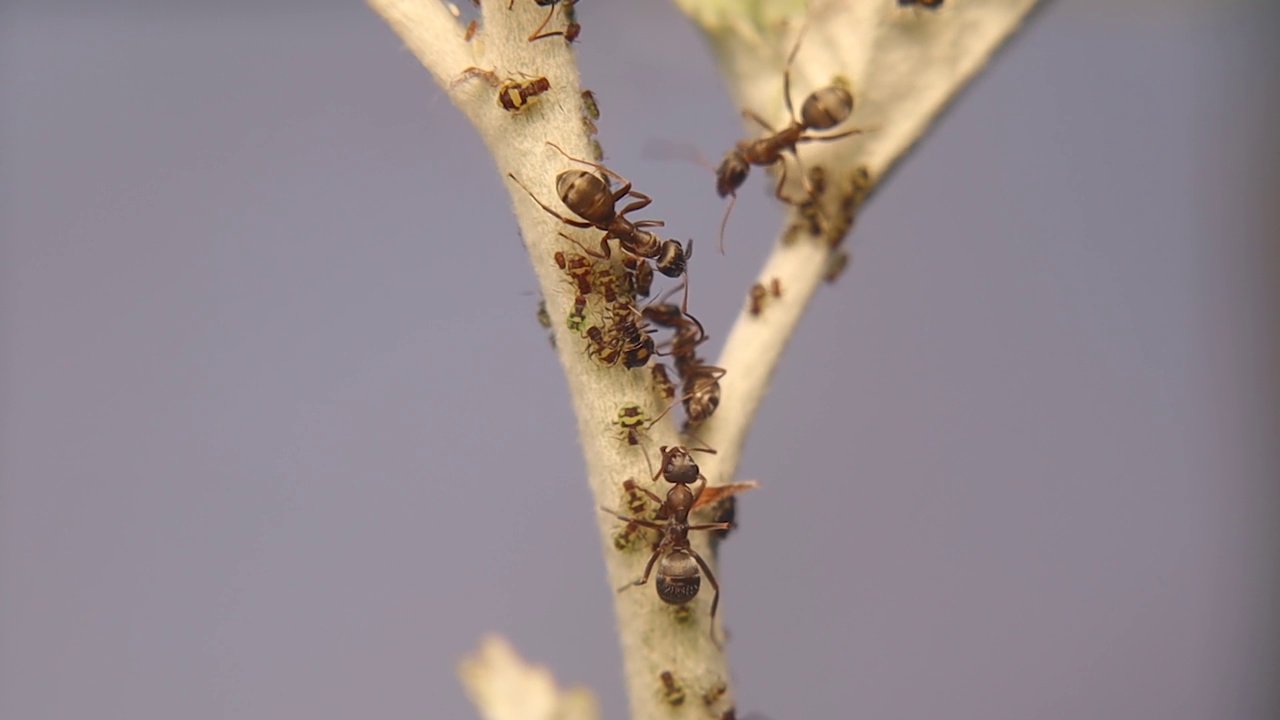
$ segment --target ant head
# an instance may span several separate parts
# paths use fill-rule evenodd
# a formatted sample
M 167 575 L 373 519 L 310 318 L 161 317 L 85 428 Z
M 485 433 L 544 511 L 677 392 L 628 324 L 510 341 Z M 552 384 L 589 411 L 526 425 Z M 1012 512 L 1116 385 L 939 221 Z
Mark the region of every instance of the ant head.
M 662 249 L 656 261 L 657 268 L 663 275 L 673 278 L 682 276 L 685 272 L 688 255 L 684 247 L 683 248 L 677 240 L 669 239 L 662 243 Z
M 662 457 L 660 473 L 669 483 L 687 485 L 696 482 L 700 475 L 700 471 L 697 465 L 693 460 L 688 449 L 682 446 L 662 446 L 660 450 Z
M 834 84 L 813 92 L 805 101 L 801 109 L 801 121 L 808 128 L 822 130 L 831 128 L 847 119 L 852 112 L 854 104 L 853 96 L 848 89 Z
M 716 171 L 716 188 L 718 195 L 722 198 L 735 192 L 746 180 L 750 167 L 742 153 L 735 149 L 725 155 Z

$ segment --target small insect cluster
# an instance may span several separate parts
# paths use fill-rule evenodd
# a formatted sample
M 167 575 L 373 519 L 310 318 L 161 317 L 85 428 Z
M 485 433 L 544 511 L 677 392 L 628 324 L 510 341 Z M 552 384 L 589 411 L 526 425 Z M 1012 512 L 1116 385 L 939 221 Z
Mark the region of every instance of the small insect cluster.
M 620 407 L 614 420 L 620 442 L 631 448 L 639 446 L 650 463 L 645 431 L 678 406 L 684 413 L 683 431 L 690 437 L 718 411 L 725 369 L 710 364 L 698 351 L 708 338 L 701 322 L 689 312 L 689 268 L 694 242 L 662 237 L 663 220 L 633 218 L 654 201 L 624 177 L 602 164 L 603 153 L 595 139 L 600 112 L 595 95 L 586 90 L 581 97 L 582 123 L 592 143 L 590 159 L 574 157 L 549 140 L 546 145 L 565 159 L 566 167 L 554 176 L 555 199 L 540 195 L 530 188 L 535 179 L 507 175 L 537 206 L 563 226 L 601 234 L 584 242 L 560 231 L 564 241 L 548 260 L 564 276 L 564 299 L 572 298 L 562 319 L 550 316 L 543 304 L 539 319 L 549 326 L 562 322 L 570 337 L 581 341 L 581 351 L 600 367 L 647 372 L 655 395 L 666 407 L 651 420 L 645 411 L 649 403 L 629 403 Z M 715 191 L 727 201 L 718 236 L 722 252 L 729 215 L 752 166 L 778 168 L 774 196 L 798 209 L 783 242 L 797 242 L 802 235 L 815 238 L 830 250 L 826 278 L 833 281 L 849 259 L 840 247 L 873 180 L 864 168 L 847 177 L 829 177 L 823 166 L 803 167 L 796 148 L 804 143 L 837 141 L 862 133 L 864 129 L 844 127 L 855 109 L 854 93 L 847 79 L 837 78 L 806 96 L 796 112 L 791 95 L 791 67 L 808 26 L 799 33 L 782 72 L 782 91 L 790 122 L 778 129 L 749 109 L 742 114 L 765 130 L 762 136 L 737 142 L 715 169 Z M 740 482 L 709 487 L 692 455 L 697 452 L 716 453 L 712 447 L 661 446 L 659 468 L 644 482 L 632 478 L 622 482 L 620 500 L 624 512 L 601 508 L 626 523 L 613 537 L 618 552 L 649 551 L 642 577 L 620 589 L 646 584 L 656 569 L 655 592 L 664 603 L 684 609 L 699 593 L 704 575 L 713 592 L 710 613 L 713 640 L 720 585 L 706 560 L 690 545 L 690 531 L 712 532 L 712 552 L 735 523 L 735 494 L 756 484 Z M 496 71 L 471 66 L 452 85 L 479 78 L 496 90 L 496 105 L 512 117 L 520 117 L 554 89 L 546 77 L 500 77 Z M 557 36 L 572 44 L 581 31 L 574 12 L 576 0 L 533 0 L 548 12 L 528 36 L 529 43 Z M 785 296 L 780 278 L 755 283 L 748 295 L 748 313 L 758 317 Z M 669 672 L 660 677 L 665 699 L 673 706 L 685 701 L 679 680 Z M 787 196 L 787 157 L 793 159 L 804 194 L 798 197 Z M 658 274 L 675 282 L 670 290 L 649 301 Z M 943 0 L 893 0 L 898 5 L 937 9 Z M 647 488 L 660 479 L 671 485 L 663 496 Z M 719 705 L 722 692 L 703 696 L 708 707 Z M 705 522 L 690 522 L 691 513 L 703 511 Z M 473 22 L 464 39 L 471 40 L 480 30 Z M 679 303 L 671 300 L 677 291 L 683 291 Z M 554 22 L 558 10 L 564 24 Z

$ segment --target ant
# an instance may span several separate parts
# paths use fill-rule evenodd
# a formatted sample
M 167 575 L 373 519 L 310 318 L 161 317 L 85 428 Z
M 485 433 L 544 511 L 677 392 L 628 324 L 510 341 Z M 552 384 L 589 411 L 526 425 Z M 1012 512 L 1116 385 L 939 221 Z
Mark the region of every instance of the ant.
M 863 132 L 862 128 L 829 135 L 809 135 L 810 130 L 827 130 L 845 121 L 851 115 L 854 104 L 853 94 L 846 88 L 838 84 L 829 85 L 811 93 L 804 101 L 797 120 L 790 93 L 790 69 L 807 28 L 807 24 L 801 31 L 787 59 L 783 75 L 783 93 L 786 109 L 791 120 L 789 125 L 777 131 L 759 115 L 748 109 L 743 111 L 743 116 L 762 126 L 770 134 L 755 140 L 740 141 L 725 155 L 716 171 L 716 190 L 720 197 L 732 196 L 721 224 L 720 241 L 723 253 L 723 236 L 729 213 L 736 199 L 736 190 L 745 182 L 751 165 L 767 166 L 781 163 L 775 195 L 778 199 L 789 204 L 796 204 L 783 195 L 783 188 L 786 178 L 786 168 L 782 155 L 789 152 L 799 162 L 796 147 L 799 143 L 836 140 Z
M 645 488 L 638 488 L 652 499 L 661 503 L 657 517 L 666 522 L 660 523 L 637 517 L 630 517 L 603 507 L 602 510 L 629 523 L 659 531 L 662 535 L 649 560 L 640 579 L 618 588 L 620 592 L 630 587 L 646 585 L 656 563 L 658 570 L 655 586 L 658 597 L 667 604 L 680 605 L 688 603 L 697 596 L 701 583 L 700 569 L 714 590 L 710 614 L 712 637 L 714 641 L 714 621 L 719 599 L 719 586 L 714 574 L 699 554 L 690 545 L 687 534 L 692 530 L 726 530 L 730 524 L 722 522 L 690 525 L 687 518 L 706 488 L 706 480 L 693 460 L 689 449 L 682 446 L 661 446 L 662 464 L 657 474 L 673 485 L 664 500 Z M 700 480 L 703 484 L 694 491 L 689 488 Z
M 594 228 L 605 231 L 598 252 L 580 245 L 590 256 L 608 260 L 612 255 L 608 240 L 616 237 L 624 254 L 654 260 L 658 270 L 667 277 L 675 278 L 685 274 L 687 261 L 692 255 L 692 239 L 683 248 L 678 241 L 671 239 L 664 240 L 644 228 L 664 226 L 662 221 L 650 220 L 630 221 L 624 216 L 652 204 L 652 198 L 633 189 L 630 181 L 599 164 L 574 158 L 549 140 L 550 145 L 570 160 L 592 167 L 622 183 L 615 192 L 599 177 L 583 170 L 570 170 L 558 174 L 556 182 L 557 192 L 566 207 L 584 220 L 580 221 L 565 217 L 545 204 L 514 175 L 507 176 L 520 185 L 541 208 L 567 225 L 579 228 Z M 634 201 L 618 211 L 615 204 L 625 197 L 635 197 Z
M 518 114 L 525 110 L 538 96 L 550 90 L 550 84 L 546 77 L 537 77 L 524 80 L 508 79 L 502 82 L 495 72 L 472 66 L 466 69 L 449 84 L 451 89 L 471 78 L 478 76 L 483 77 L 492 87 L 498 87 L 497 104 L 512 114 Z

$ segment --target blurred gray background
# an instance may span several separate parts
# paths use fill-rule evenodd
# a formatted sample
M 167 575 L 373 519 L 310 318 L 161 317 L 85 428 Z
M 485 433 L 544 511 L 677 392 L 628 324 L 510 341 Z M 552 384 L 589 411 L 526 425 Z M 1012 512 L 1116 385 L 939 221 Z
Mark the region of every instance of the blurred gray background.
M 0 718 L 473 718 L 454 667 L 486 631 L 500 631 L 565 684 L 591 685 L 610 719 L 626 716 L 612 610 L 562 374 L 535 318 L 535 286 L 499 181 L 478 138 L 395 36 L 361 3 L 5 2 L 0 20 Z M 1060 1 L 1041 12 L 868 205 L 853 239 L 856 261 L 836 286 L 823 289 L 793 342 L 749 442 L 741 474 L 766 483 L 739 504 L 741 528 L 722 549 L 721 582 L 740 712 L 788 718 L 1262 719 L 1275 716 L 1277 667 L 1277 293 L 1277 52 L 1268 12 L 1245 4 Z M 607 161 L 657 198 L 651 214 L 708 248 L 694 262 L 694 308 L 720 344 L 781 218 L 762 176 L 751 178 L 734 213 L 727 257 L 709 251 L 722 208 L 702 168 L 645 156 L 649 141 L 685 142 L 717 157 L 742 129 L 699 36 L 667 2 L 588 2 L 579 7 L 584 82 L 599 95 Z

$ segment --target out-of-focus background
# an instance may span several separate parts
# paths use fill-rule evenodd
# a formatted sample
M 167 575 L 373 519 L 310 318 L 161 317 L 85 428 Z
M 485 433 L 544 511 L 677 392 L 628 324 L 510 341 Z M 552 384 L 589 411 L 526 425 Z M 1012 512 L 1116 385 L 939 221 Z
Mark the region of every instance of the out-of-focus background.
M 564 683 L 594 687 L 609 719 L 626 716 L 611 605 L 562 374 L 535 319 L 536 289 L 499 181 L 478 138 L 395 36 L 359 2 L 232 3 L 9 1 L 0 10 L 0 718 L 473 718 L 454 667 L 485 632 L 500 631 Z M 847 718 L 1263 720 L 1277 713 L 1278 348 L 1277 139 L 1280 76 L 1272 10 L 1243 4 L 1059 1 L 1041 12 L 867 206 L 854 236 L 855 262 L 836 286 L 823 289 L 795 338 L 750 439 L 741 473 L 765 484 L 740 502 L 740 530 L 723 546 L 720 578 L 741 716 Z M 647 212 L 707 249 L 694 260 L 694 308 L 719 345 L 781 218 L 762 174 L 749 180 L 731 221 L 727 257 L 710 251 L 722 208 L 703 169 L 644 153 L 651 141 L 689 143 L 715 158 L 742 130 L 699 36 L 668 3 L 581 3 L 580 63 L 600 102 L 607 162 L 657 199 Z

